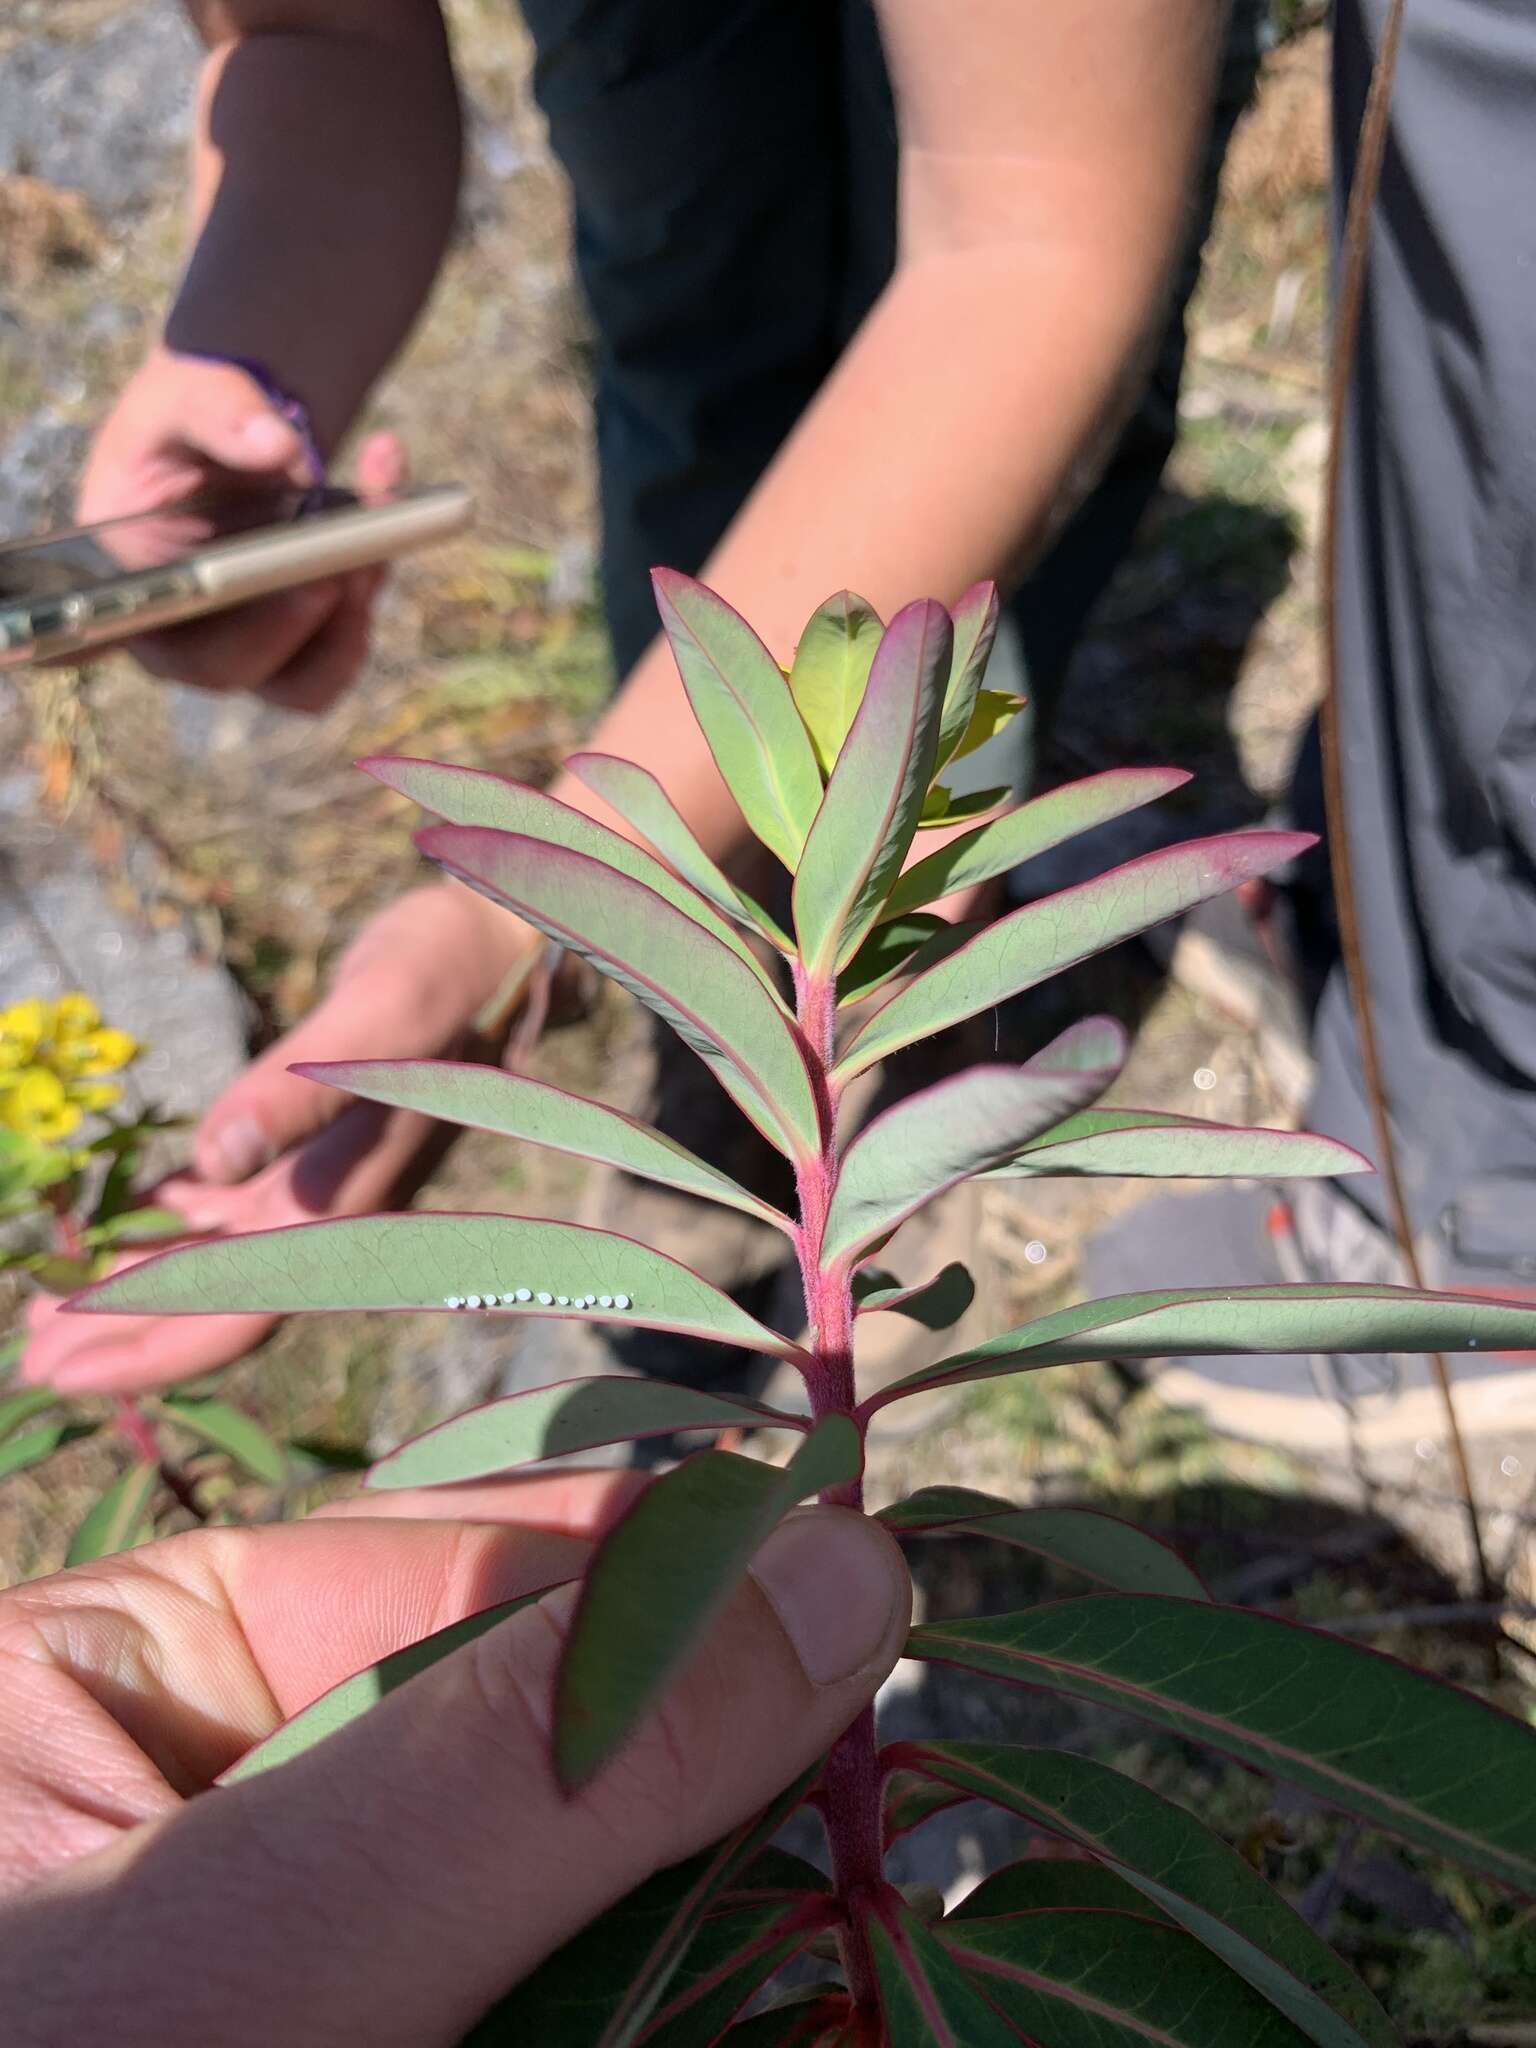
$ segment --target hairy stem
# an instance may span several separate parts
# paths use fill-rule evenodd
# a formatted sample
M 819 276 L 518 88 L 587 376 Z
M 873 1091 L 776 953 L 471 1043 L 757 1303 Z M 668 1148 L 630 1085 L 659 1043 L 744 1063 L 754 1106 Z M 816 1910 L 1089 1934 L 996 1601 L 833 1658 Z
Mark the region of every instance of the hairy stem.
M 818 1155 L 798 1168 L 799 1220 L 797 1242 L 809 1333 L 808 1391 L 814 1416 L 855 1413 L 857 1402 L 853 1357 L 852 1271 L 845 1262 L 822 1265 L 822 1241 L 838 1168 L 834 1105 L 829 1077 L 834 1053 L 835 984 L 796 971 L 797 1012 L 820 1111 L 822 1143 Z M 858 2005 L 873 2007 L 877 1986 L 867 1932 L 868 1909 L 883 1889 L 882 1789 L 872 1708 L 864 1710 L 833 1746 L 824 1772 L 822 1806 L 836 1894 L 844 1915 L 840 1944 L 849 1991 Z M 862 1483 L 856 1479 L 824 1491 L 823 1501 L 862 1512 Z

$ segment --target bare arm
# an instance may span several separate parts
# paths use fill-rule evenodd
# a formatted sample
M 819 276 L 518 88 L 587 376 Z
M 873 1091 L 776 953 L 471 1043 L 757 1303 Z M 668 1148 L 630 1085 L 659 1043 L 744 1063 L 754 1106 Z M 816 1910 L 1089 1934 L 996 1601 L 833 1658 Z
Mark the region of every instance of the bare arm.
M 410 328 L 429 290 L 451 231 L 460 170 L 460 121 L 446 34 L 437 0 L 186 0 L 210 53 L 199 90 L 193 169 L 193 254 L 166 328 L 172 347 L 258 358 L 307 400 L 326 442 L 335 442 Z
M 901 121 L 900 255 L 895 277 L 703 572 L 786 659 L 805 616 L 836 586 L 852 585 L 886 613 L 919 594 L 951 599 L 980 576 L 1017 579 L 1093 471 L 1161 304 L 1207 115 L 1224 10 L 1221 0 L 882 0 L 881 16 Z M 700 739 L 664 644 L 640 661 L 591 743 L 654 768 L 713 854 L 726 856 L 743 828 Z M 556 793 L 590 811 L 600 808 L 590 793 L 562 784 Z

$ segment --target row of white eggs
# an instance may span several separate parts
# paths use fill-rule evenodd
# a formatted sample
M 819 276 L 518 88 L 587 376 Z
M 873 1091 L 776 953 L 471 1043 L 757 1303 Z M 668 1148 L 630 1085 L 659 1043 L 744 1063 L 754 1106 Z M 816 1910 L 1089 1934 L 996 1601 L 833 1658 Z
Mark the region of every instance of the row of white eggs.
M 575 1297 L 523 1287 L 510 1290 L 482 1295 L 450 1296 L 444 1298 L 444 1306 L 450 1309 L 473 1309 L 535 1305 L 545 1308 L 553 1307 L 626 1311 L 633 1305 L 628 1294 L 606 1295 L 587 1294 Z

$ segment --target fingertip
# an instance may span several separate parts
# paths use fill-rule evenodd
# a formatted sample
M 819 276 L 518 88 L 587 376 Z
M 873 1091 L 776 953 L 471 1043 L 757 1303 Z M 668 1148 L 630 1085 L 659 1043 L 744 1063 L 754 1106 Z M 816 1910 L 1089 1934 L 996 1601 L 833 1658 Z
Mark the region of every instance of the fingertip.
M 879 1522 L 846 1508 L 818 1506 L 790 1515 L 775 1528 L 752 1560 L 751 1576 L 778 1621 L 808 1681 L 819 1690 L 869 1676 L 872 1688 L 893 1666 L 910 1621 L 911 1581 L 897 1544 Z
M 261 1122 L 251 1113 L 237 1113 L 216 1121 L 206 1119 L 194 1142 L 194 1164 L 201 1180 L 222 1187 L 246 1181 L 275 1159 L 278 1148 Z

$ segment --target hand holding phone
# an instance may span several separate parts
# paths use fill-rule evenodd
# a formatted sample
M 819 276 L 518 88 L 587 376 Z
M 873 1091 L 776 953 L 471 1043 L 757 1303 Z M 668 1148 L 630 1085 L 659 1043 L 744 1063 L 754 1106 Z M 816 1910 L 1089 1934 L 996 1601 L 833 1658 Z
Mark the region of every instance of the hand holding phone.
M 86 525 L 181 505 L 187 500 L 259 498 L 312 481 L 301 437 L 253 378 L 234 365 L 186 356 L 158 346 L 129 383 L 96 438 L 84 479 L 78 511 Z M 220 691 L 253 691 L 279 706 L 321 711 L 348 686 L 367 652 L 370 609 L 384 571 L 373 565 L 301 580 L 265 596 L 180 623 L 135 631 L 131 620 L 118 631 L 144 666 L 157 675 Z M 405 464 L 396 438 L 377 434 L 363 443 L 356 460 L 357 491 L 374 501 L 402 489 Z

